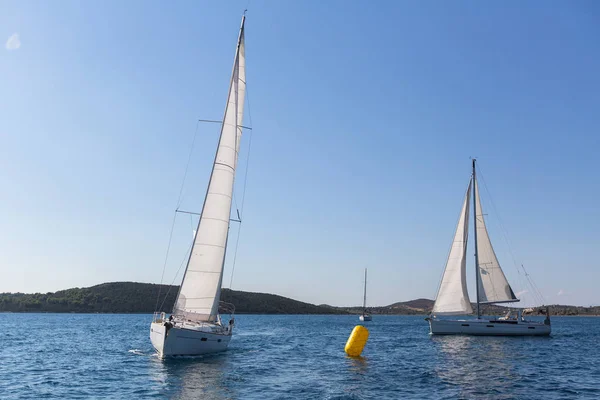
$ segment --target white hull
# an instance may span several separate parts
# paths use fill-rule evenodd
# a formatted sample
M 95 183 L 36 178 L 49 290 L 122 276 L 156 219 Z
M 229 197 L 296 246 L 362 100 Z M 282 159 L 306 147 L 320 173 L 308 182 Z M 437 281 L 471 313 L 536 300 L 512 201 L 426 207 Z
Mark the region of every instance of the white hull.
M 155 322 L 151 323 L 150 338 L 153 346 L 158 353 L 160 358 L 175 356 L 194 356 L 215 353 L 226 350 L 231 339 L 231 330 L 225 328 L 219 332 L 212 332 L 204 327 L 182 327 L 174 326 L 167 331 L 166 326 L 161 322 Z
M 364 322 L 365 321 L 372 321 L 372 317 L 371 316 L 367 314 L 368 315 L 361 315 L 359 316 L 359 320 Z
M 551 325 L 547 324 L 529 321 L 505 321 L 477 319 L 451 320 L 431 318 L 427 318 L 430 325 L 430 333 L 440 335 L 451 335 L 455 334 L 472 335 L 499 336 L 546 336 L 551 334 Z

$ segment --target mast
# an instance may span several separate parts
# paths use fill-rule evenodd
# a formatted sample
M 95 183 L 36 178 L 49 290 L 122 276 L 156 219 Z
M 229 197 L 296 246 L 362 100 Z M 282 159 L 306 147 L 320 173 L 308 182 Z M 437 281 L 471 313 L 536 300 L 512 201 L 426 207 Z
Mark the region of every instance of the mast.
M 477 314 L 477 319 L 481 318 L 480 317 L 480 311 L 479 288 L 479 275 L 478 271 L 479 265 L 479 261 L 477 249 L 477 209 L 476 194 L 476 190 L 478 190 L 476 178 L 476 159 L 473 159 L 472 162 L 473 187 L 473 212 L 474 232 L 475 254 L 475 265 L 476 287 L 476 300 L 477 308 L 476 306 Z
M 367 279 L 367 268 L 365 268 L 365 278 L 364 289 L 363 306 L 363 313 L 366 313 L 366 297 Z

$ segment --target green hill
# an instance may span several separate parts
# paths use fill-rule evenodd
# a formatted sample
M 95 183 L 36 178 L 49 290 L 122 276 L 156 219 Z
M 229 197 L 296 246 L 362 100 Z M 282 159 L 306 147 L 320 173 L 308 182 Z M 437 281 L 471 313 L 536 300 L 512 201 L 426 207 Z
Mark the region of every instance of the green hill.
M 54 292 L 29 294 L 17 293 L 0 293 L 0 312 L 43 312 L 118 313 L 151 313 L 155 311 L 157 297 L 160 289 L 161 311 L 171 312 L 179 286 L 173 286 L 131 282 L 115 282 L 102 284 L 86 288 L 76 288 Z M 275 314 L 358 314 L 363 311 L 361 307 L 336 307 L 325 305 L 314 305 L 271 294 L 247 292 L 223 289 L 221 299 L 226 302 L 234 304 L 238 313 Z M 428 299 L 418 299 L 393 304 L 381 307 L 369 307 L 370 313 L 384 315 L 424 315 L 430 313 L 434 302 Z M 550 306 L 552 315 L 600 315 L 600 306 L 589 307 L 554 305 Z M 495 305 L 486 305 L 481 307 L 483 315 L 499 315 L 506 312 L 506 307 Z M 542 314 L 539 308 L 534 310 L 534 314 Z
M 155 311 L 158 293 L 160 289 L 161 311 L 171 312 L 179 286 L 174 286 L 129 282 L 115 282 L 102 284 L 86 288 L 76 288 L 54 292 L 29 294 L 17 293 L 0 293 L 0 312 L 70 312 L 93 313 L 151 313 Z M 322 307 L 271 294 L 255 293 L 223 289 L 221 299 L 226 302 L 234 304 L 238 313 L 281 314 L 317 314 L 346 313 L 345 311 L 337 310 L 327 307 Z
M 375 315 L 427 315 L 431 313 L 435 301 L 428 299 L 417 299 L 408 301 L 394 303 L 388 306 L 368 307 L 368 311 Z M 593 306 L 589 307 L 562 305 L 550 305 L 550 315 L 567 316 L 600 316 L 600 306 Z M 495 316 L 504 315 L 510 307 L 500 305 L 492 305 L 489 304 L 480 306 L 482 315 Z M 358 314 L 362 312 L 362 306 L 355 306 L 351 307 L 334 307 L 336 310 L 345 311 L 352 314 Z M 530 315 L 545 315 L 545 307 L 535 307 Z M 476 305 L 473 303 L 471 308 L 476 309 Z

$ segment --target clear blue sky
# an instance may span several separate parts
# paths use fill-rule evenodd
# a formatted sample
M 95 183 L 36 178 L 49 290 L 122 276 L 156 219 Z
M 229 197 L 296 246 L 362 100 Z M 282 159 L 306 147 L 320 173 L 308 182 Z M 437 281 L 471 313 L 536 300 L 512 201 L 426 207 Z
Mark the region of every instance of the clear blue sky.
M 235 289 L 276 293 L 309 302 L 342 305 L 361 303 L 362 268 L 370 267 L 369 304 L 382 305 L 415 297 L 434 298 L 470 173 L 470 157 L 476 155 L 518 263 L 524 263 L 549 303 L 599 304 L 600 269 L 599 154 L 600 142 L 600 7 L 594 1 L 503 3 L 460 2 L 250 1 L 247 24 L 247 69 L 253 139 L 243 226 L 234 281 Z M 249 1 L 237 2 L 3 2 L 0 17 L 0 75 L 0 291 L 47 291 L 112 281 L 159 282 L 171 222 L 197 118 L 219 119 L 222 115 L 241 14 Z M 217 127 L 205 124 L 200 130 L 181 207 L 199 212 L 218 135 Z M 488 206 L 490 230 L 499 258 L 516 292 L 524 289 L 494 215 Z M 170 283 L 192 235 L 189 217 L 178 217 L 173 248 L 165 280 Z M 224 282 L 228 286 L 231 263 L 229 259 Z M 470 259 L 469 282 L 475 280 Z

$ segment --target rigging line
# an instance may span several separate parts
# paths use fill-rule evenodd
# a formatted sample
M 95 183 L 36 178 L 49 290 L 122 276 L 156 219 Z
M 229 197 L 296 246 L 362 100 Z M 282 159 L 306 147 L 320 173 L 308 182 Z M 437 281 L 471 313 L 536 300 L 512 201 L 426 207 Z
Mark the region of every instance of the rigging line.
M 180 189 L 177 202 L 176 210 L 180 208 L 181 203 L 182 195 L 192 156 L 197 136 L 200 121 L 197 121 L 189 154 L 185 169 L 183 180 Z M 157 298 L 156 307 L 157 307 L 160 300 L 161 291 L 165 273 L 171 246 L 174 229 L 175 222 L 176 222 L 177 211 L 175 211 L 173 218 L 169 236 L 168 244 L 162 270 L 160 284 Z M 164 299 L 163 302 L 164 305 Z
M 524 290 L 527 292 L 531 291 L 532 299 L 539 304 L 544 304 L 545 302 L 541 293 L 536 287 L 534 283 L 524 270 L 526 280 L 523 280 L 523 275 L 520 271 L 518 266 L 514 258 L 514 254 L 512 252 L 510 241 L 507 236 L 508 235 L 505 228 L 501 225 L 504 239 L 508 246 L 510 254 L 513 259 L 514 266 L 518 274 L 519 278 L 519 282 L 520 290 Z M 487 187 L 486 188 L 490 197 L 491 202 L 493 202 L 492 198 Z M 494 212 L 499 216 L 499 215 L 494 205 Z M 501 222 L 499 217 L 500 224 Z
M 484 176 L 480 166 L 479 170 L 486 192 L 487 192 L 493 209 L 498 219 L 499 224 L 505 241 L 508 247 L 509 252 L 513 261 L 514 266 L 520 276 L 520 274 L 518 265 L 516 261 L 510 240 L 508 236 L 508 232 L 503 223 L 499 213 L 494 202 L 484 177 Z M 525 275 L 531 286 L 534 292 L 538 291 L 539 292 L 535 293 L 543 299 L 542 295 L 534 285 L 531 279 L 527 273 L 521 265 L 521 267 L 525 273 Z
M 161 304 L 160 309 L 162 309 L 167 298 L 179 273 L 182 267 L 185 263 L 188 257 L 188 254 L 191 250 L 193 246 L 194 242 L 194 240 L 192 240 L 188 249 L 185 253 L 181 263 L 174 277 L 169 286 L 169 288 L 165 295 L 165 296 L 162 303 Z
M 535 287 L 532 281 L 528 279 L 529 284 L 532 289 L 532 294 L 534 299 L 538 305 L 542 305 L 546 304 L 546 303 L 543 298 L 539 297 L 539 295 L 536 295 Z M 535 306 L 535 304 L 532 305 Z
M 169 236 L 168 244 L 167 248 L 160 281 L 156 304 L 155 307 L 155 311 L 158 311 L 158 304 L 160 300 L 161 291 L 165 272 L 169 254 L 173 235 L 174 227 L 176 219 L 177 214 L 175 211 L 173 218 Z
M 535 291 L 541 299 L 543 303 L 546 303 L 545 299 L 534 280 L 530 277 L 528 273 L 526 275 L 530 283 L 531 284 Z M 522 264 L 522 268 L 524 269 L 524 267 Z
M 525 275 L 531 286 L 534 290 L 534 294 L 537 294 L 541 299 L 543 304 L 547 303 L 546 302 L 545 299 L 543 295 L 535 283 L 530 277 L 530 276 L 525 269 L 524 265 L 522 264 L 521 263 L 521 268 L 522 268 L 525 274 Z
M 248 154 L 246 160 L 243 189 L 242 198 L 242 204 L 240 213 L 242 217 L 243 215 L 244 205 L 248 174 L 248 170 L 250 158 L 252 141 L 252 129 L 249 135 Z M 250 101 L 248 91 L 246 85 L 246 95 L 248 106 L 248 113 L 250 125 L 253 126 L 252 121 L 250 107 Z
M 484 184 L 485 189 L 488 194 L 492 207 L 498 219 L 499 224 L 501 228 L 504 238 L 509 248 L 509 251 L 514 265 L 517 266 L 516 260 L 513 253 L 512 249 L 512 245 L 508 236 L 508 232 L 503 223 L 499 213 L 494 202 L 490 191 L 485 180 L 483 173 L 480 167 L 480 172 L 482 180 Z
M 248 151 L 246 159 L 246 163 L 244 175 L 243 190 L 242 194 L 241 207 L 241 211 L 238 213 L 240 221 L 243 220 L 246 190 L 251 149 L 253 133 L 253 130 L 250 130 L 249 138 Z M 232 285 L 234 274 L 237 257 L 240 235 L 242 226 L 241 222 L 239 223 L 235 247 L 234 252 L 234 256 L 232 264 L 232 272 L 231 272 L 229 288 L 232 289 Z M 250 125 L 253 127 L 251 115 L 250 103 L 248 87 L 246 84 L 245 92 L 248 105 L 248 114 Z M 236 207 L 237 209 L 237 202 Z
M 236 210 L 239 210 L 239 207 L 238 207 L 236 198 L 235 191 L 232 194 L 232 199 L 234 203 Z
M 513 263 L 517 270 L 518 271 L 517 263 L 514 254 L 512 250 L 512 246 L 508 237 L 508 233 L 502 222 L 499 212 L 498 212 L 484 177 L 481 167 L 479 167 L 479 172 L 490 201 L 490 203 L 498 220 L 504 239 L 509 249 L 509 252 L 513 261 Z
M 235 268 L 237 257 L 239 243 L 240 235 L 242 224 L 238 225 L 238 230 L 237 234 L 233 260 L 232 265 L 232 270 L 231 274 L 230 279 L 229 289 L 232 289 L 232 285 Z
M 194 149 L 198 131 L 200 120 L 198 120 L 196 126 L 190 150 L 187 161 L 183 178 L 178 197 L 176 210 L 180 207 L 182 199 L 182 195 L 184 188 L 190 164 Z
M 487 192 L 492 208 L 498 219 L 502 234 L 504 240 L 507 245 L 510 254 L 513 262 L 513 266 L 517 272 L 520 278 L 521 275 L 519 271 L 510 241 L 508 238 L 508 233 L 502 222 L 499 212 L 498 212 L 486 182 L 482 171 L 480 166 L 479 171 L 480 175 L 484 185 L 485 191 Z M 517 282 L 519 283 L 521 291 L 525 288 L 521 279 Z M 492 284 L 492 288 L 495 290 L 494 286 Z

